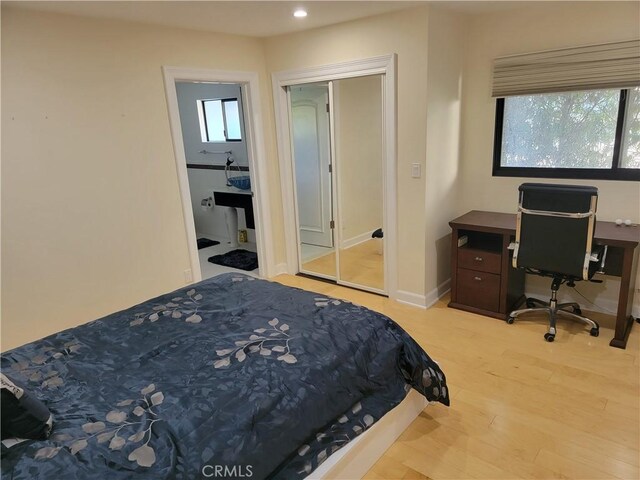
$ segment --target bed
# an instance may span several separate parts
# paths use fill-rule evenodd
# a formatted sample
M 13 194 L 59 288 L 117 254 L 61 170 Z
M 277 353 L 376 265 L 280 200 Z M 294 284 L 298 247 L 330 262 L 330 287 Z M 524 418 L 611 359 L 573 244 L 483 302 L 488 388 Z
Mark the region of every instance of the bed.
M 429 401 L 450 404 L 443 371 L 403 329 L 387 317 L 349 302 L 239 274 L 225 274 L 156 298 L 120 312 L 3 353 L 1 357 L 2 371 L 30 387 L 47 405 L 55 418 L 52 433 L 47 440 L 23 442 L 2 453 L 2 478 L 110 478 L 189 479 L 202 477 L 298 479 L 306 478 L 336 452 L 368 430 L 388 412 L 401 403 L 412 389 Z

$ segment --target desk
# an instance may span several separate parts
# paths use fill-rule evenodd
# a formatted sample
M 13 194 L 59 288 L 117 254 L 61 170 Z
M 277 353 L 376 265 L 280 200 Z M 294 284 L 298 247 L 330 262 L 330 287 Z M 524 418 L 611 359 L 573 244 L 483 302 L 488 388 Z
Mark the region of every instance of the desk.
M 516 223 L 516 214 L 481 211 L 472 211 L 449 222 L 452 229 L 452 271 L 450 307 L 461 309 L 506 320 L 508 314 L 524 301 L 524 272 L 511 267 L 512 252 L 507 247 L 515 239 Z M 640 227 L 619 226 L 612 222 L 597 221 L 594 236 L 595 243 L 609 246 L 604 269 L 605 274 L 621 278 L 614 338 L 610 341 L 610 347 L 625 348 L 633 322 L 631 312 L 638 260 L 638 245 L 640 241 Z

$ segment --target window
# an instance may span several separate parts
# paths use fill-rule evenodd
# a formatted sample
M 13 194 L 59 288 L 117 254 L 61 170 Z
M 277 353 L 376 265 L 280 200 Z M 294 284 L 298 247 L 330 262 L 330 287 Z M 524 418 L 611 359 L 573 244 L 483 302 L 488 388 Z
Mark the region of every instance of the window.
M 202 142 L 233 142 L 242 140 L 239 108 L 238 99 L 233 98 L 231 99 L 220 99 L 198 100 L 198 110 L 200 123 Z
M 494 151 L 494 176 L 505 176 L 631 180 L 640 180 L 640 88 L 627 89 L 575 91 L 559 93 L 511 96 L 497 99 Z
M 629 89 L 629 98 L 625 117 L 622 141 L 622 151 L 620 163 L 620 167 L 627 168 L 640 169 L 640 88 Z

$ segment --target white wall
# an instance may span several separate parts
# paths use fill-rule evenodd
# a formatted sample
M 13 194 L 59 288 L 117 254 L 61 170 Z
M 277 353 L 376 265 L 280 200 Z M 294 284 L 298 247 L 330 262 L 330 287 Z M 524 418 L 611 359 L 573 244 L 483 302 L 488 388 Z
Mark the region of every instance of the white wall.
M 165 65 L 259 72 L 263 112 L 267 118 L 272 109 L 262 43 L 257 39 L 62 15 L 26 11 L 2 7 L 2 350 L 91 320 L 184 285 L 183 273 L 190 265 L 161 68 Z M 277 235 L 273 247 L 276 264 L 284 260 L 278 172 L 272 123 L 267 120 L 264 135 L 272 168 L 266 172 L 274 215 L 271 226 Z
M 465 209 L 482 209 L 514 213 L 517 202 L 517 186 L 526 180 L 519 178 L 492 177 L 493 139 L 495 115 L 495 100 L 491 98 L 491 72 L 493 59 L 499 56 L 572 46 L 637 38 L 640 34 L 638 30 L 638 19 L 640 15 L 640 2 L 582 2 L 574 4 L 570 2 L 555 5 L 551 2 L 540 6 L 472 17 L 468 37 L 467 57 L 464 86 L 464 136 L 462 177 L 464 196 L 463 205 Z M 617 218 L 628 218 L 637 223 L 640 219 L 640 187 L 638 182 L 579 180 L 571 180 L 570 183 L 596 185 L 599 189 L 598 215 L 601 220 L 613 220 Z M 559 180 L 555 183 L 567 183 L 567 180 Z
M 558 48 L 639 38 L 638 21 L 640 17 L 640 2 L 564 2 L 557 4 L 546 2 L 533 7 L 472 17 L 468 32 L 468 43 L 464 77 L 463 156 L 461 175 L 461 212 L 473 209 L 506 212 L 515 212 L 517 201 L 517 187 L 529 178 L 492 177 L 492 166 L 495 100 L 491 98 L 491 72 L 493 59 L 499 56 Z M 640 186 L 638 182 L 587 180 L 548 180 L 544 182 L 596 185 L 599 190 L 598 218 L 602 220 L 629 219 L 637 223 L 640 219 Z M 617 279 L 612 279 L 604 284 L 580 284 L 577 288 L 598 304 L 611 308 L 617 300 Z M 527 291 L 549 296 L 549 281 L 531 276 L 527 281 Z M 636 293 L 636 312 L 640 305 L 640 294 Z M 575 301 L 585 304 L 581 297 L 575 296 Z M 565 296 L 569 289 L 562 289 Z M 640 286 L 640 278 L 635 283 Z
M 447 222 L 463 213 L 462 199 L 467 194 L 460 188 L 461 154 L 462 141 L 461 128 L 463 102 L 464 64 L 467 39 L 468 20 L 466 16 L 438 8 L 432 8 L 429 13 L 428 34 L 428 70 L 426 88 L 427 98 L 425 189 L 425 222 L 427 226 L 425 234 L 425 279 L 427 303 L 432 302 L 449 288 L 451 230 Z
M 398 289 L 422 297 L 425 290 L 425 231 L 432 227 L 426 225 L 423 209 L 425 202 L 425 180 L 411 178 L 411 163 L 419 163 L 425 168 L 426 144 L 425 140 L 426 122 L 427 31 L 428 11 L 427 6 L 384 15 L 376 16 L 299 33 L 268 38 L 265 43 L 268 71 L 274 72 L 335 63 L 394 53 L 398 53 L 397 84 L 398 205 L 397 220 L 399 234 L 397 260 L 399 274 Z

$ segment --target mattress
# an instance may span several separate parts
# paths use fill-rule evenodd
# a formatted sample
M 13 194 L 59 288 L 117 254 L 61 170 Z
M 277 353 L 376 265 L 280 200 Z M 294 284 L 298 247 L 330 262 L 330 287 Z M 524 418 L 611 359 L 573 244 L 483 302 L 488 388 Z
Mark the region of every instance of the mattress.
M 1 471 L 5 478 L 110 478 L 188 479 L 202 476 L 303 479 L 333 454 L 370 428 L 414 389 L 428 400 L 449 404 L 445 375 L 439 367 L 403 329 L 386 316 L 342 300 L 238 274 L 225 274 L 150 300 L 120 312 L 3 353 L 0 362 L 4 373 L 27 384 L 48 406 L 55 419 L 50 439 L 20 443 L 2 454 Z

